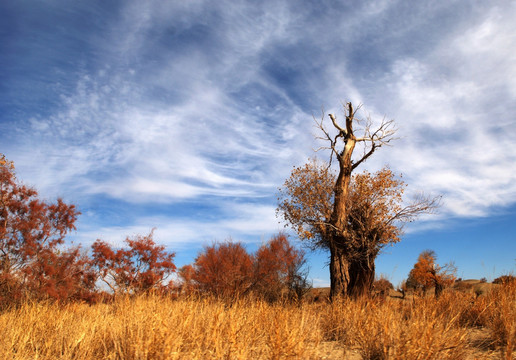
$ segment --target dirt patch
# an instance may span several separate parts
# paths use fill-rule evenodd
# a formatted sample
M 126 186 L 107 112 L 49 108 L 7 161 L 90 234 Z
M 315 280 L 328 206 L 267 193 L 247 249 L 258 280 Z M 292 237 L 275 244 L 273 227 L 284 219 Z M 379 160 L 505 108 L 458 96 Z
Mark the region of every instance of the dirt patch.
M 362 360 L 362 358 L 358 351 L 359 350 L 347 349 L 338 342 L 336 341 L 326 341 L 320 343 L 318 347 L 316 352 L 319 359 L 330 360 L 339 360 L 343 359 L 356 360 Z

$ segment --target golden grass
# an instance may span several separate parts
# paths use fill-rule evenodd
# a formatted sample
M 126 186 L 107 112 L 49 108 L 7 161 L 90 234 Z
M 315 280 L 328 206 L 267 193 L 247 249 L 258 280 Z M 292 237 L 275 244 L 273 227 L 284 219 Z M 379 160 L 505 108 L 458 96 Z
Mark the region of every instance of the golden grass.
M 364 359 L 461 359 L 465 357 L 466 347 L 467 329 L 459 327 L 457 313 L 444 311 L 442 307 L 447 305 L 447 301 L 442 299 L 437 302 L 429 297 L 408 302 L 397 301 L 379 302 L 370 300 L 340 304 L 332 304 L 333 310 L 325 313 L 329 317 L 325 322 L 330 328 L 325 332 L 337 340 L 341 341 L 348 346 L 357 348 Z
M 0 317 L 0 359 L 226 359 L 248 359 L 265 358 L 269 359 L 310 358 L 312 349 L 317 346 L 321 336 L 313 317 L 295 307 L 272 306 L 261 302 L 238 302 L 230 306 L 220 302 L 205 300 L 181 300 L 175 301 L 154 296 L 124 299 L 109 305 L 105 304 L 90 306 L 82 304 L 58 305 L 34 303 L 3 313 Z
M 482 297 L 456 292 L 445 293 L 438 301 L 430 297 L 405 300 L 389 298 L 338 301 L 331 304 L 273 305 L 258 301 L 244 300 L 229 304 L 211 299 L 184 299 L 174 300 L 157 296 L 120 299 L 111 304 L 71 304 L 29 303 L 0 313 L 0 359 L 317 359 L 321 358 L 390 359 L 476 359 L 501 358 L 512 359 L 516 338 L 516 283 L 498 288 Z
M 513 353 L 516 349 L 516 281 L 508 284 L 503 285 L 496 290 L 488 294 L 485 298 L 486 305 L 484 310 L 480 312 L 479 317 L 480 325 L 485 327 L 491 331 L 491 339 L 494 345 L 500 348 L 503 356 L 507 360 L 516 359 Z

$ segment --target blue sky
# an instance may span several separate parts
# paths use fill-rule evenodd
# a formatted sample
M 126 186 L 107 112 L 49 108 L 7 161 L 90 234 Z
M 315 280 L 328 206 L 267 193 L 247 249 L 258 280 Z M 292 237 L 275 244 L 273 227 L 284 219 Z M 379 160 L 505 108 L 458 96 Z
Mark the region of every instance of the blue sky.
M 36 187 L 45 199 L 60 197 L 77 205 L 82 214 L 69 240 L 87 247 L 98 237 L 119 245 L 126 235 L 145 234 L 155 227 L 155 240 L 177 253 L 176 264 L 190 263 L 203 245 L 230 237 L 246 243 L 250 251 L 284 228 L 275 216 L 277 190 L 295 166 L 305 163 L 317 147 L 313 116 L 321 117 L 321 109 L 342 116 L 342 102 L 363 103 L 367 114 L 378 121 L 385 117 L 396 120 L 399 139 L 390 148 L 383 148 L 361 167 L 373 172 L 387 163 L 409 183 L 408 196 L 421 191 L 431 195 L 444 195 L 440 212 L 408 226 L 402 242 L 386 249 L 377 261 L 377 271 L 388 276 L 395 284 L 405 277 L 422 250 L 435 249 L 439 262 L 455 261 L 461 278 L 493 277 L 516 270 L 516 39 L 516 2 L 454 1 L 439 2 L 365 1 L 359 3 L 330 1 L 74 1 L 19 1 L 0 2 L 0 151 L 15 162 L 19 179 Z M 315 287 L 328 284 L 327 253 L 308 253 Z M 318 153 L 325 160 L 329 154 Z

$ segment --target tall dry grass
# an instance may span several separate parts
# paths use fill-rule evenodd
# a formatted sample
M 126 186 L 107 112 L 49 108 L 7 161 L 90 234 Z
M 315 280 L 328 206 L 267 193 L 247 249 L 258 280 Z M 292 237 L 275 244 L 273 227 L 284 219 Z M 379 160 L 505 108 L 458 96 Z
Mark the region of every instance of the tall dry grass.
M 120 299 L 109 305 L 30 303 L 0 313 L 0 359 L 319 359 L 324 357 L 328 359 L 478 359 L 499 358 L 512 359 L 516 337 L 516 284 L 499 287 L 482 297 L 456 292 L 445 293 L 437 300 L 431 297 L 401 300 L 392 298 L 336 301 L 332 304 L 323 303 L 294 305 L 288 304 L 273 305 L 258 301 L 242 300 L 229 304 L 211 299 L 184 299 L 174 300 L 157 296 Z M 482 342 L 473 341 L 472 334 L 483 335 Z
M 516 281 L 501 285 L 496 289 L 488 294 L 483 301 L 485 305 L 479 313 L 478 318 L 479 325 L 489 329 L 492 343 L 495 347 L 500 348 L 503 358 L 507 360 L 516 359 L 513 352 L 516 351 Z
M 0 359 L 207 359 L 259 359 L 311 358 L 321 338 L 317 320 L 313 315 L 292 306 L 269 305 L 262 302 L 237 302 L 230 306 L 224 303 L 210 300 L 179 300 L 175 301 L 154 296 L 118 300 L 114 303 L 90 306 L 83 304 L 58 305 L 37 303 L 28 304 L 0 315 Z
M 365 300 L 357 302 L 349 301 L 333 304 L 330 310 L 325 312 L 322 325 L 325 329 L 324 333 L 332 339 L 343 342 L 347 347 L 356 347 L 364 359 L 464 359 L 467 348 L 467 329 L 458 326 L 458 311 L 450 311 L 447 299 L 442 298 L 437 302 L 432 298 L 415 299 L 409 302 L 392 300 L 383 302 L 372 300 Z

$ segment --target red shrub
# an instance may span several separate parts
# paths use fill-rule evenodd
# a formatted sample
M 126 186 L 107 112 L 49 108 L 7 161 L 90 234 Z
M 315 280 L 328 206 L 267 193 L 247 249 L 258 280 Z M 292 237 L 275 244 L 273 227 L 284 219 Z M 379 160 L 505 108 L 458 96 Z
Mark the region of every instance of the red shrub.
M 173 262 L 175 254 L 166 252 L 164 246 L 157 245 L 153 240 L 153 231 L 147 236 L 138 235 L 132 239 L 128 237 L 125 241 L 129 248 L 127 249 L 114 249 L 107 243 L 99 239 L 92 245 L 93 253 L 92 264 L 98 276 L 115 294 L 124 293 L 139 293 L 148 291 L 152 289 L 159 290 L 163 288 L 169 275 L 175 272 L 176 268 Z
M 56 203 L 48 203 L 39 199 L 37 191 L 18 182 L 15 176 L 13 164 L 2 155 L 0 159 L 0 295 L 3 303 L 24 297 L 51 298 L 62 300 L 84 297 L 92 288 L 93 281 L 86 258 L 80 254 L 80 248 L 64 249 L 62 247 L 66 234 L 75 228 L 74 224 L 79 214 L 74 205 L 69 205 L 58 199 Z
M 253 284 L 253 258 L 247 252 L 241 243 L 227 242 L 205 247 L 204 251 L 198 255 L 193 266 L 195 271 L 192 275 L 192 279 L 201 292 L 207 292 L 219 297 L 237 297 L 248 292 Z

